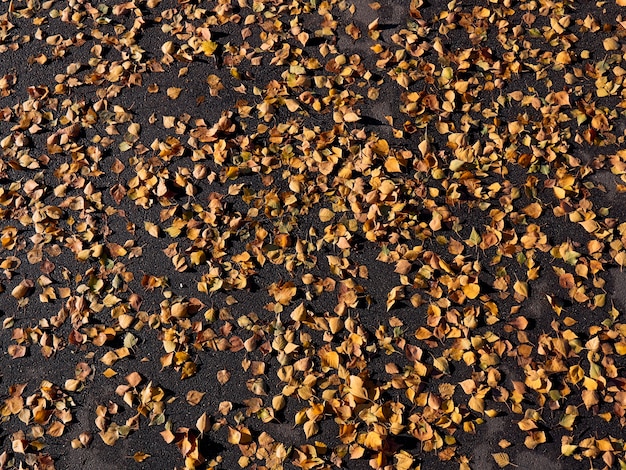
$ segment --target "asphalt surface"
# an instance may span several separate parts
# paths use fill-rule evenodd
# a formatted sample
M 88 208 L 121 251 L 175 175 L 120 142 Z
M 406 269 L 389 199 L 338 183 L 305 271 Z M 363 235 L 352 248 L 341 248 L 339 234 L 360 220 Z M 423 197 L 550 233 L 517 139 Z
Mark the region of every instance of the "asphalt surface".
M 617 2 L 0 2 L 0 468 L 77 469 L 499 468 L 493 454 L 504 453 L 520 469 L 623 468 L 623 355 L 614 351 L 626 332 L 617 313 L 626 309 L 625 277 L 619 255 L 625 213 L 620 149 L 625 144 L 620 65 L 624 51 L 623 9 Z M 437 293 L 450 276 L 473 275 L 481 296 L 454 302 L 440 320 L 441 336 L 428 306 L 459 295 L 460 286 Z M 458 167 L 450 132 L 440 132 L 442 122 L 464 135 L 466 148 L 508 138 L 506 145 Z M 506 349 L 492 366 L 500 375 L 498 386 L 487 385 L 489 366 L 453 358 L 460 337 L 475 341 L 467 351 L 493 355 L 494 342 Z M 338 426 L 344 424 L 323 390 L 336 389 L 359 437 L 342 440 Z M 453 265 L 452 239 L 465 245 L 464 260 L 449 271 L 440 265 L 424 278 L 423 267 L 434 266 L 423 250 Z M 369 379 L 378 392 L 350 406 L 349 376 Z M 411 417 L 425 420 L 447 441 L 434 448 L 409 425 Z M 445 424 L 448 416 L 432 400 L 442 400 L 442 384 L 457 386 L 448 399 L 457 407 L 459 423 Z M 569 382 L 568 370 L 578 364 L 597 390 L 599 402 L 586 406 L 582 391 L 590 391 L 591 382 Z M 297 414 L 321 402 L 323 411 L 308 439 Z M 494 227 L 506 240 L 485 248 L 469 244 L 474 229 L 483 237 Z M 414 388 L 423 398 L 408 399 L 408 386 L 394 386 L 424 365 L 428 371 Z M 537 372 L 557 367 L 547 374 L 559 396 L 530 389 Z M 483 411 L 459 384 L 471 380 L 488 390 Z M 453 73 L 457 84 L 454 111 L 443 110 L 450 89 L 442 74 Z M 403 431 L 393 434 L 389 422 L 392 404 L 402 404 Z M 284 347 L 274 343 L 283 327 L 294 334 L 289 343 L 298 347 L 284 359 Z M 341 367 L 322 366 L 320 350 L 339 350 Z M 559 210 L 578 211 L 599 223 L 592 231 Z M 410 249 L 422 250 L 411 262 L 404 281 L 399 261 Z M 540 108 L 564 90 L 570 102 L 559 109 Z M 528 387 L 516 409 L 512 398 L 502 397 L 523 384 Z M 515 233 L 514 251 L 498 258 L 496 251 Z M 362 216 L 353 212 L 351 197 L 361 185 Z M 578 410 L 575 426 L 562 426 L 569 405 Z M 531 223 L 546 237 L 525 245 Z M 285 365 L 300 365 L 291 382 L 281 379 Z M 339 318 L 348 328 L 328 333 L 328 319 Z M 451 333 L 473 305 L 483 310 Z M 510 122 L 523 123 L 528 140 L 511 132 Z M 317 379 L 311 396 L 301 389 L 308 375 Z M 411 155 L 397 171 L 388 163 L 389 158 Z M 565 355 L 555 353 L 556 341 L 565 337 L 569 341 Z M 389 293 L 402 284 L 404 296 L 389 305 Z M 528 281 L 528 293 L 516 297 L 515 281 Z M 363 346 L 347 352 L 343 342 L 363 338 Z M 363 216 L 371 210 L 379 231 L 369 229 Z M 295 320 L 292 314 L 302 304 L 311 318 Z M 433 213 L 447 208 L 442 225 L 433 225 Z M 535 97 L 541 106 L 524 105 L 515 96 Z M 489 211 L 502 208 L 507 218 L 501 227 L 494 221 L 499 216 Z M 533 202 L 541 206 L 541 214 L 522 214 Z M 571 62 L 554 64 L 558 53 L 566 50 Z M 532 449 L 524 442 L 530 436 L 546 440 Z M 613 80 L 616 88 L 605 96 L 597 90 Z M 494 302 L 499 314 L 493 324 L 486 313 Z M 386 437 L 380 446 L 365 440 L 378 433 Z M 434 361 L 447 356 L 448 367 L 441 372 Z M 396 186 L 385 194 L 379 175 Z M 589 297 L 575 299 L 572 287 L 581 288 Z M 190 38 L 206 42 L 204 50 L 189 45 Z M 398 456 L 403 451 L 413 463 L 405 468 Z M 548 112 L 570 118 L 554 124 Z M 383 138 L 390 150 L 371 150 Z M 360 159 L 365 148 L 374 156 L 364 164 Z M 419 94 L 417 109 L 410 110 L 413 92 Z M 273 397 L 284 397 L 284 407 L 274 407 Z M 341 157 L 326 171 L 336 148 Z M 281 291 L 296 288 L 282 304 Z M 378 404 L 388 410 L 371 419 Z M 412 75 L 405 87 L 398 74 Z M 417 360 L 408 344 L 422 350 Z M 236 429 L 252 439 L 232 437 Z M 500 291 L 493 282 L 509 279 Z M 509 64 L 518 60 L 519 70 L 511 72 Z M 355 301 L 345 301 L 346 292 L 355 293 Z M 333 209 L 328 221 L 320 209 Z M 588 242 L 602 242 L 594 253 Z M 563 259 L 576 251 L 581 259 Z M 520 191 L 510 202 L 511 187 Z

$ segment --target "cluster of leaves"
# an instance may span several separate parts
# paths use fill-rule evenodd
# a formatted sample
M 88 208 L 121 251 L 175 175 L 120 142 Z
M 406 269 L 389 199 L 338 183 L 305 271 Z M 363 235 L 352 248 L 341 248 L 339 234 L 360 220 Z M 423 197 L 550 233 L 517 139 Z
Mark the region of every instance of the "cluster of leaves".
M 45 448 L 67 440 L 75 450 L 132 438 L 148 426 L 182 455 L 184 468 L 333 468 L 363 460 L 373 469 L 416 470 L 430 458 L 465 470 L 473 464 L 468 443 L 486 420 L 506 418 L 521 431 L 517 445 L 503 439 L 491 453 L 497 467 L 515 465 L 507 447 L 534 449 L 561 441 L 560 454 L 578 461 L 626 467 L 625 443 L 618 433 L 626 421 L 626 383 L 620 373 L 626 349 L 626 326 L 619 317 L 626 304 L 617 285 L 626 262 L 626 223 L 619 199 L 626 190 L 624 136 L 626 24 L 622 18 L 623 0 L 578 5 L 567 1 L 411 2 L 400 5 L 352 0 L 296 1 L 217 0 L 208 2 L 155 0 L 106 3 L 11 0 L 0 15 L 0 55 L 15 66 L 0 78 L 0 221 L 3 326 L 0 343 L 12 363 L 41 368 L 42 374 L 18 382 L 17 368 L 7 367 L 8 384 L 0 408 L 3 430 L 10 435 L 0 467 L 55 468 L 56 453 Z M 148 465 L 154 448 L 147 444 L 131 457 Z M 54 371 L 66 351 L 71 351 L 74 370 Z M 222 456 L 205 451 L 207 441 L 228 444 Z M 302 430 L 296 438 L 282 430 L 285 423 Z M 98 384 L 114 384 L 105 397 Z M 75 409 L 89 408 L 84 420 Z

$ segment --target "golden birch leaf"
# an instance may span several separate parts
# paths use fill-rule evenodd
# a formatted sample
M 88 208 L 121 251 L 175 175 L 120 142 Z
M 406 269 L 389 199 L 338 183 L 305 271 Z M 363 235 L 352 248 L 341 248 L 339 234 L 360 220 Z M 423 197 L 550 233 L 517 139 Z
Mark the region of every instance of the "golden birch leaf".
M 365 438 L 364 445 L 371 450 L 378 451 L 382 449 L 383 442 L 381 437 L 379 433 L 372 431 L 368 432 Z
M 52 423 L 52 424 L 48 429 L 47 434 L 53 437 L 58 437 L 62 436 L 64 431 L 65 427 L 63 423 L 59 421 L 56 421 Z
M 200 400 L 201 401 L 205 394 L 204 392 L 200 392 L 195 390 L 189 390 L 186 395 L 186 402 L 192 406 L 195 406 L 199 404 Z
M 468 402 L 468 406 L 473 410 L 479 413 L 483 413 L 484 409 L 484 399 L 476 396 L 472 396 Z
M 561 451 L 562 455 L 567 456 L 571 456 L 576 451 L 578 447 L 577 445 L 567 444 L 562 444 L 561 447 Z
M 177 99 L 179 96 L 182 90 L 182 88 L 174 87 L 169 87 L 166 92 L 168 97 L 173 100 Z
M 535 449 L 538 445 L 546 442 L 546 437 L 544 431 L 534 431 L 526 437 L 524 443 L 528 449 Z
M 500 468 L 504 468 L 510 464 L 510 459 L 508 454 L 503 452 L 498 452 L 500 453 L 493 453 L 492 456 L 494 459 L 496 463 Z
M 319 212 L 319 217 L 322 222 L 327 222 L 331 220 L 335 215 L 335 213 L 329 209 L 325 208 L 321 208 Z
M 319 431 L 319 427 L 315 421 L 306 421 L 303 426 L 306 438 L 308 439 L 314 435 Z
M 140 463 L 151 457 L 151 455 L 143 452 L 137 452 L 133 455 L 133 459 L 137 462 Z
M 344 114 L 343 117 L 344 122 L 348 122 L 350 123 L 359 121 L 361 118 L 355 112 L 351 111 Z
M 398 470 L 409 470 L 414 462 L 414 458 L 407 452 L 402 450 L 394 455 L 395 461 L 395 468 Z
M 434 359 L 433 362 L 434 367 L 445 374 L 449 374 L 449 364 L 447 359 L 443 357 L 439 357 Z
M 526 282 L 517 280 L 514 284 L 514 289 L 516 293 L 525 298 L 527 298 L 529 293 L 528 289 L 528 285 Z
M 207 413 L 204 413 L 197 419 L 196 424 L 196 428 L 202 433 L 203 433 L 207 432 L 210 428 L 210 423 L 209 419 L 206 414 Z
M 203 41 L 201 45 L 201 48 L 203 52 L 206 56 L 212 56 L 215 52 L 218 46 L 217 42 L 212 41 L 208 40 L 207 41 Z
M 479 285 L 475 283 L 470 283 L 472 284 L 467 284 L 463 287 L 463 291 L 466 296 L 470 299 L 474 299 L 479 295 L 480 291 L 480 287 Z

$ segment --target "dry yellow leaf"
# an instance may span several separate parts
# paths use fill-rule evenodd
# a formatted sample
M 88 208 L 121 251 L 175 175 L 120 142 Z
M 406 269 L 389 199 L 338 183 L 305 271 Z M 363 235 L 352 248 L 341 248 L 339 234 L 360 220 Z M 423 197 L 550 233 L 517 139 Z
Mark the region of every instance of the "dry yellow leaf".
M 517 280 L 514 284 L 514 289 L 516 293 L 525 298 L 529 297 L 528 296 L 528 285 L 526 282 Z
M 186 396 L 186 400 L 191 406 L 195 406 L 199 404 L 205 394 L 205 392 L 200 392 L 195 390 L 191 390 L 187 392 Z
M 331 220 L 332 220 L 335 215 L 335 213 L 329 209 L 325 208 L 321 208 L 319 212 L 319 217 L 322 222 L 327 222 Z
M 532 431 L 525 439 L 524 443 L 528 449 L 535 449 L 538 445 L 546 442 L 546 436 L 544 431 Z
M 536 202 L 530 204 L 523 209 L 523 212 L 530 217 L 535 218 L 539 218 L 542 213 L 542 208 L 540 204 Z
M 208 41 L 203 41 L 201 45 L 201 48 L 203 52 L 206 56 L 212 56 L 215 52 L 217 49 L 218 45 L 219 44 L 213 41 L 207 40 Z
M 110 366 L 114 364 L 119 358 L 117 354 L 113 351 L 108 351 L 108 352 L 104 354 L 102 358 L 100 360 L 106 365 Z
M 449 364 L 447 359 L 443 357 L 439 357 L 434 359 L 433 362 L 434 367 L 445 374 L 449 374 Z
M 309 39 L 309 34 L 305 32 L 300 32 L 297 36 L 298 41 L 305 47 Z
M 196 424 L 196 428 L 202 433 L 203 433 L 207 432 L 210 428 L 210 421 L 206 414 L 207 413 L 202 413 L 202 415 L 197 419 Z
M 166 92 L 168 97 L 173 100 L 177 99 L 179 96 L 182 90 L 182 88 L 173 87 L 169 87 Z
M 414 458 L 407 452 L 403 450 L 398 451 L 394 454 L 395 464 L 395 470 L 409 470 L 412 466 L 414 462 Z
M 11 295 L 18 300 L 23 298 L 27 296 L 30 292 L 34 285 L 34 281 L 26 279 L 23 280 L 12 290 Z
M 64 432 L 65 426 L 62 422 L 58 421 L 56 421 L 52 423 L 48 429 L 47 434 L 53 437 L 58 437 L 62 436 Z
M 599 397 L 597 391 L 593 390 L 584 390 L 581 392 L 582 398 L 586 408 L 589 409 L 593 406 L 599 403 Z
M 504 468 L 510 464 L 510 458 L 508 454 L 503 452 L 498 452 L 500 453 L 492 453 L 492 457 L 493 457 L 496 463 L 500 468 Z
M 188 308 L 189 304 L 186 302 L 177 302 L 172 305 L 170 309 L 171 313 L 172 316 L 176 318 L 183 318 L 187 316 L 188 314 Z
M 231 376 L 231 373 L 225 369 L 224 369 L 217 372 L 217 379 L 219 383 L 223 385 L 229 381 Z
M 315 421 L 306 421 L 303 426 L 306 438 L 308 439 L 314 435 L 319 431 L 319 427 Z
M 475 283 L 470 283 L 472 284 L 467 284 L 463 287 L 463 291 L 466 296 L 470 299 L 474 299 L 479 295 L 480 291 L 480 287 L 479 285 Z
M 615 37 L 608 37 L 610 38 L 605 38 L 603 41 L 603 46 L 606 51 L 613 51 L 619 49 L 619 43 Z
M 152 456 L 149 454 L 139 451 L 134 454 L 133 457 L 134 460 L 139 463 L 143 462 Z
M 277 395 L 273 397 L 272 402 L 272 408 L 277 411 L 281 410 L 285 407 L 286 403 L 285 397 L 282 395 Z
M 368 448 L 375 451 L 378 451 L 382 449 L 383 442 L 380 434 L 376 432 L 371 431 L 366 434 L 365 440 L 363 444 Z
M 242 439 L 242 435 L 240 431 L 229 426 L 228 433 L 228 437 L 227 439 L 229 443 L 235 445 L 240 444 Z
M 354 112 L 351 111 L 346 113 L 343 116 L 343 120 L 344 122 L 348 122 L 350 123 L 359 121 L 361 119 L 359 115 Z
M 569 64 L 572 62 L 571 57 L 567 51 L 560 51 L 557 55 L 555 60 L 557 64 Z
M 468 406 L 473 410 L 479 413 L 483 413 L 484 409 L 484 399 L 480 397 L 476 396 L 472 396 L 468 402 Z
M 340 368 L 339 367 L 339 354 L 335 351 L 324 351 L 324 350 L 320 352 L 321 363 L 322 367 L 328 367 L 336 369 Z

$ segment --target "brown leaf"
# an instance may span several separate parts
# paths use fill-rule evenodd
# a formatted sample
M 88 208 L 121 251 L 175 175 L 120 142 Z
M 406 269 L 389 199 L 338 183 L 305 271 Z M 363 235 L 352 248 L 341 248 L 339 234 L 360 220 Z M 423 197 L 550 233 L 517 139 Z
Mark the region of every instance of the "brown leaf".
M 8 353 L 13 359 L 25 357 L 27 352 L 27 347 L 23 345 L 9 345 L 7 349 L 8 349 Z
M 524 206 L 523 212 L 530 217 L 535 218 L 541 217 L 540 216 L 542 212 L 542 208 L 540 204 L 536 202 L 534 202 L 525 207 Z
M 202 399 L 205 395 L 205 392 L 200 392 L 195 390 L 191 390 L 187 392 L 186 396 L 186 400 L 191 406 L 195 406 L 199 404 Z
M 47 434 L 53 437 L 58 437 L 62 436 L 64 432 L 65 426 L 62 422 L 58 421 L 54 421 L 50 426 L 47 431 Z
M 231 373 L 225 369 L 223 369 L 217 372 L 217 379 L 219 383 L 223 385 L 227 383 L 230 379 L 231 375 Z

